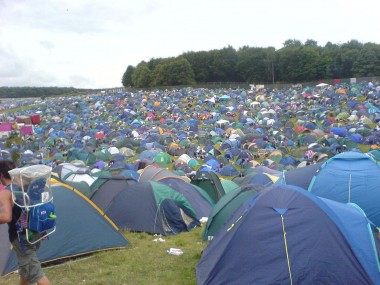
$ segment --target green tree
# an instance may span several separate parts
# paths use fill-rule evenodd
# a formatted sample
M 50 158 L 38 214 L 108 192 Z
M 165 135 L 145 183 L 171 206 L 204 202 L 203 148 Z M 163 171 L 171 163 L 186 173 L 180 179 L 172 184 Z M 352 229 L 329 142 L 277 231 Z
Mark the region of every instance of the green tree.
M 363 77 L 379 75 L 380 73 L 380 46 L 372 43 L 366 43 L 363 47 L 355 62 L 353 64 L 352 70 L 353 76 L 358 77 Z
M 278 52 L 279 56 L 279 67 L 282 80 L 289 82 L 302 82 L 309 81 L 317 79 L 320 59 L 318 48 L 315 44 L 310 44 L 306 46 L 302 45 L 297 41 L 290 41 Z
M 61 95 L 75 94 L 79 94 L 79 93 L 91 91 L 90 89 L 76 89 L 72 87 L 0 87 L 0 98 L 13 98 L 36 97 L 41 97 Z
M 13 124 L 15 125 L 12 125 L 12 129 L 13 129 L 10 134 L 10 135 L 6 140 L 6 147 L 11 149 L 12 145 L 20 145 L 22 142 L 22 138 L 20 136 L 18 131 L 14 129 L 18 128 L 17 127 L 17 124 Z
M 148 67 L 147 63 L 146 62 L 142 62 L 137 65 L 137 66 L 133 73 L 132 77 L 132 81 L 133 85 L 134 86 L 138 88 L 149 87 L 152 85 L 153 75 L 152 77 L 152 72 Z
M 12 152 L 11 157 L 12 159 L 15 163 L 17 165 L 21 158 L 21 154 L 19 150 L 16 150 Z
M 352 70 L 354 62 L 356 61 L 360 54 L 361 50 L 363 46 L 361 43 L 356 40 L 352 40 L 340 46 L 340 56 L 337 61 L 338 61 L 339 71 L 339 77 L 344 78 L 349 78 L 353 77 L 353 73 Z
M 338 59 L 340 56 L 340 46 L 336 44 L 331 44 L 333 43 L 329 42 L 321 49 L 320 55 L 320 59 L 318 77 L 320 79 L 340 78 L 339 72 Z
M 237 63 L 237 69 L 239 73 L 241 79 L 245 82 L 271 82 L 273 77 L 275 56 L 275 48 L 254 48 L 246 46 L 242 48 L 237 51 L 238 58 Z
M 147 63 L 148 68 L 153 71 L 158 65 L 169 61 L 175 59 L 175 57 L 170 57 L 168 58 L 151 58 Z
M 211 52 L 205 51 L 200 51 L 198 52 L 188 52 L 183 54 L 182 56 L 187 59 L 187 60 L 190 64 L 194 73 L 194 77 L 195 81 L 199 83 L 202 82 L 206 82 L 210 81 L 211 73 L 211 67 L 213 59 Z
M 233 47 L 229 46 L 220 50 L 212 50 L 211 53 L 213 57 L 211 68 L 211 81 L 220 81 L 224 82 L 233 81 L 238 81 L 238 76 L 236 71 L 237 59 L 237 52 Z
M 305 81 L 310 81 L 314 80 L 318 78 L 318 73 L 320 60 L 320 56 L 318 48 L 318 46 L 310 45 L 306 46 L 305 46 L 300 50 L 302 51 L 301 64 L 303 67 L 299 79 L 300 82 Z
M 122 80 L 122 84 L 124 87 L 133 86 L 132 77 L 135 69 L 136 68 L 131 65 L 129 65 L 123 75 Z
M 189 84 L 194 81 L 199 83 L 208 82 L 229 82 L 233 81 L 244 82 L 297 82 L 314 81 L 319 79 L 348 78 L 355 76 L 368 76 L 379 75 L 379 53 L 380 45 L 372 43 L 362 44 L 355 39 L 343 44 L 334 44 L 329 42 L 322 48 L 315 40 L 309 39 L 304 44 L 300 41 L 295 39 L 289 39 L 284 42 L 282 49 L 277 50 L 273 47 L 263 48 L 244 46 L 237 51 L 231 46 L 216 50 L 194 52 L 192 51 L 184 53 L 178 58 L 152 58 L 148 63 L 140 62 L 145 65 L 140 67 L 136 75 L 137 68 L 133 71 L 132 82 L 136 87 L 146 87 L 158 84 L 163 85 Z M 129 74 L 123 74 L 123 84 L 128 81 Z M 179 58 L 186 60 L 177 65 Z M 8 96 L 12 96 L 12 92 L 7 92 Z M 136 81 L 139 85 L 135 85 Z
M 289 41 L 286 41 L 283 48 L 282 48 L 277 52 L 279 60 L 278 64 L 280 80 L 287 82 L 294 82 L 295 78 L 297 78 L 298 70 L 299 66 L 298 59 L 299 61 L 298 56 L 300 53 L 301 46 L 299 45 L 295 45 L 287 43 Z
M 310 39 L 306 40 L 306 41 L 304 45 L 305 46 L 318 47 L 317 41 Z
M 294 39 L 289 39 L 285 41 L 283 45 L 284 48 L 293 47 L 300 47 L 302 46 L 302 42 L 298 40 Z
M 194 74 L 191 66 L 187 59 L 183 57 L 178 58 L 174 59 L 161 63 L 157 65 L 154 71 L 154 84 L 157 86 L 190 85 L 195 83 L 194 78 Z

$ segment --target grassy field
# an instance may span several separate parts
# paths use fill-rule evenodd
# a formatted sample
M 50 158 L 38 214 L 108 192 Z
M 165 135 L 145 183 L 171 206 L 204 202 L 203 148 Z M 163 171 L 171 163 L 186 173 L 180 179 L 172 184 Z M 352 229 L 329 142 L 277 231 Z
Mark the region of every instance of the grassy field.
M 123 250 L 119 250 L 100 252 L 86 257 L 73 260 L 44 268 L 45 273 L 53 284 L 61 285 L 86 284 L 96 285 L 97 284 L 129 284 L 133 285 L 137 284 L 164 285 L 173 284 L 177 285 L 196 284 L 196 277 L 195 268 L 207 243 L 201 240 L 202 228 L 198 228 L 186 233 L 182 233 L 176 236 L 163 236 L 164 242 L 152 241 L 159 237 L 142 233 L 123 232 L 130 243 L 130 246 Z M 18 274 L 12 274 L 5 277 L 0 277 L 0 284 L 7 285 L 18 284 Z M 177 256 L 168 254 L 167 249 L 172 248 L 179 248 L 183 251 L 183 255 Z

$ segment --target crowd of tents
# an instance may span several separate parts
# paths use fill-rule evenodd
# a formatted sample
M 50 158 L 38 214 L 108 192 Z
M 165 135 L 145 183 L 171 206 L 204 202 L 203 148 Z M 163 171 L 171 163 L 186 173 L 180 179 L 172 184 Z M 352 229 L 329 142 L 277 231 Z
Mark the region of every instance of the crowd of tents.
M 6 115 L 5 120 L 10 121 L 27 114 L 38 114 L 42 120 L 34 126 L 34 134 L 23 136 L 23 142 L 8 147 L 3 143 L 1 153 L 3 159 L 14 157 L 15 152 L 19 153 L 18 166 L 25 167 L 35 164 L 45 164 L 52 167 L 52 187 L 60 221 L 57 225 L 57 231 L 41 250 L 41 260 L 46 262 L 105 249 L 125 247 L 129 242 L 120 234 L 119 229 L 165 235 L 175 235 L 203 226 L 202 238 L 208 244 L 196 268 L 197 283 L 205 284 L 380 284 L 380 267 L 378 255 L 378 228 L 380 224 L 379 189 L 380 161 L 380 86 L 378 82 L 363 82 L 356 84 L 322 84 L 278 90 L 211 89 L 192 89 L 141 91 L 110 94 L 95 94 L 79 97 L 47 98 L 44 103 Z M 99 245 L 89 237 L 79 237 L 86 240 L 86 246 L 71 246 L 75 241 L 62 240 L 74 215 L 87 216 L 107 242 Z M 0 270 L 3 275 L 16 269 L 17 265 L 8 244 L 0 248 Z M 58 212 L 67 212 L 65 199 L 76 199 L 78 204 L 87 206 L 74 205 L 69 217 Z M 7 235 L 3 224 L 0 228 L 1 239 Z

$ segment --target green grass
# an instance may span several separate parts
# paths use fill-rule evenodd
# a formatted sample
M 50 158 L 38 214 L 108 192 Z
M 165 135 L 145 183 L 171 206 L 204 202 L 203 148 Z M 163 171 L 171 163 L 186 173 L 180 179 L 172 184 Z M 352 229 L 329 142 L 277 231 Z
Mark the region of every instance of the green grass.
M 182 233 L 176 236 L 163 236 L 164 242 L 154 242 L 155 236 L 144 233 L 137 233 L 125 232 L 123 233 L 130 243 L 130 246 L 125 249 L 108 251 L 96 253 L 86 257 L 80 258 L 56 265 L 44 267 L 45 273 L 53 284 L 63 285 L 82 284 L 89 284 L 93 285 L 100 284 L 134 284 L 166 285 L 170 284 L 181 285 L 187 285 L 196 284 L 196 277 L 195 268 L 207 243 L 201 240 L 202 228 L 197 228 L 190 232 Z M 12 274 L 5 277 L 0 277 L 0 284 L 18 284 L 18 274 Z M 172 247 L 181 249 L 185 253 L 181 256 L 170 255 L 166 251 Z

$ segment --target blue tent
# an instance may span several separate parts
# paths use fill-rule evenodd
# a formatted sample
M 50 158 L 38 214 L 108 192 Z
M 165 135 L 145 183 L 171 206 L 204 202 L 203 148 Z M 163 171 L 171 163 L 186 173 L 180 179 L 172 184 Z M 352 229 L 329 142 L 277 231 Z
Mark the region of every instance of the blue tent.
M 140 174 L 137 171 L 128 169 L 125 169 L 121 171 L 117 174 L 120 176 L 128 177 L 134 179 L 132 180 L 138 181 L 139 177 Z
M 374 244 L 374 238 L 368 225 L 368 221 L 359 207 L 353 204 L 348 205 L 330 200 L 317 197 L 295 186 L 273 185 L 260 191 L 253 197 L 245 201 L 213 239 L 203 252 L 202 256 L 196 268 L 197 284 L 380 284 L 380 279 L 378 257 Z
M 323 162 L 317 162 L 319 163 L 308 165 L 308 166 L 292 169 L 288 171 L 284 171 L 276 183 L 286 185 L 286 184 L 300 187 L 306 190 L 307 190 L 314 176 L 320 169 Z
M 330 132 L 335 134 L 341 137 L 345 137 L 347 134 L 347 130 L 345 128 L 339 127 L 332 127 L 330 130 Z
M 177 234 L 184 231 L 188 231 L 195 227 L 200 226 L 198 215 L 190 203 L 183 194 L 176 191 L 164 184 L 152 180 L 147 182 L 142 182 L 129 184 L 129 187 L 121 187 L 117 189 L 106 187 L 99 188 L 91 198 L 91 201 L 97 205 L 119 228 L 137 232 L 143 232 L 167 235 Z
M 214 171 L 220 167 L 220 162 L 215 159 L 212 159 L 208 160 L 204 163 L 207 164 L 209 167 L 210 165 L 213 171 L 214 169 Z
M 199 187 L 190 183 L 188 183 L 176 177 L 168 177 L 160 180 L 159 182 L 166 185 L 170 187 L 174 190 L 182 194 L 189 202 L 192 206 L 196 212 L 198 217 L 208 217 L 211 212 L 213 207 L 215 204 L 209 196 L 206 191 Z
M 239 174 L 239 172 L 234 166 L 230 165 L 227 165 L 223 167 L 217 172 L 221 175 L 224 176 L 235 176 Z
M 321 169 L 313 179 L 308 189 L 312 193 L 321 197 L 327 198 L 344 203 L 352 202 L 357 204 L 363 209 L 367 216 L 375 225 L 380 226 L 380 166 L 371 155 L 352 151 L 339 154 L 327 160 L 321 167 Z
M 275 182 L 272 180 L 276 177 L 267 173 L 258 173 L 252 172 L 242 177 L 236 177 L 232 180 L 240 186 L 249 185 L 249 184 L 267 186 L 271 185 Z
M 123 248 L 127 246 L 128 242 L 115 225 L 97 208 L 82 194 L 67 185 L 59 184 L 53 184 L 52 189 L 57 219 L 57 227 L 55 232 L 49 236 L 49 240 L 43 241 L 38 252 L 38 257 L 42 263 L 47 263 L 69 259 L 104 250 Z M 0 274 L 4 275 L 16 270 L 18 266 L 15 252 L 10 250 L 10 244 L 8 240 L 8 226 L 4 224 L 0 226 Z
M 294 157 L 290 156 L 286 156 L 284 157 L 280 160 L 279 164 L 286 166 L 291 165 L 295 165 L 297 164 L 297 160 Z
M 239 148 L 241 145 L 240 141 L 237 139 L 228 139 L 224 141 L 223 141 L 220 147 L 223 150 L 225 150 L 229 148 Z
M 223 156 L 227 159 L 231 160 L 234 159 L 234 155 L 231 149 L 227 149 L 224 153 L 224 154 Z
M 153 160 L 154 158 L 161 150 L 153 149 L 149 150 L 145 150 L 141 152 L 138 156 L 138 159 L 142 160 L 145 159 Z
M 218 99 L 227 101 L 231 100 L 231 97 L 229 95 L 224 95 L 222 96 Z
M 214 171 L 211 166 L 206 165 L 202 165 L 198 170 L 200 172 L 214 172 Z
M 354 134 L 349 135 L 349 138 L 356 143 L 360 144 L 364 144 L 365 142 L 365 141 L 362 135 L 356 133 Z

